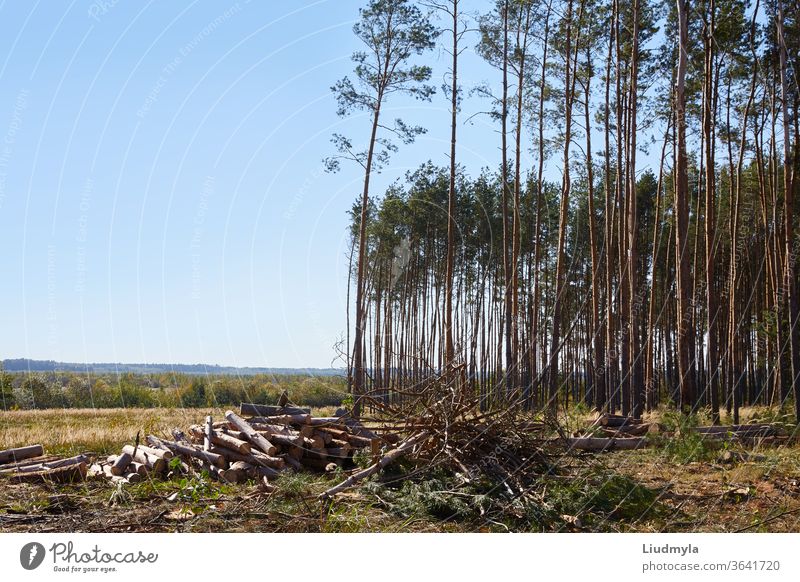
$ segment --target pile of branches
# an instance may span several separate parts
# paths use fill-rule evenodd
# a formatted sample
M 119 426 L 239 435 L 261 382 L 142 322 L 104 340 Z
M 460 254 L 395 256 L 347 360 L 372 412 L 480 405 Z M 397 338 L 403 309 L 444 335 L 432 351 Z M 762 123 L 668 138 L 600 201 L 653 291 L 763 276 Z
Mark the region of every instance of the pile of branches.
M 481 410 L 480 399 L 468 386 L 464 366 L 457 366 L 426 383 L 424 391 L 402 393 L 402 404 L 392 404 L 373 394 L 362 396 L 359 400 L 377 412 L 374 417 L 360 419 L 373 431 L 406 435 L 404 439 L 368 467 L 352 474 L 345 480 L 320 495 L 321 500 L 328 500 L 384 469 L 402 457 L 414 467 L 413 476 L 444 469 L 457 476 L 464 485 L 480 483 L 484 491 L 487 487 L 514 499 L 525 498 L 536 488 L 538 477 L 553 470 L 551 460 L 556 452 L 548 435 L 557 429 L 554 421 L 535 421 L 525 416 L 521 406 L 511 406 L 489 411 Z

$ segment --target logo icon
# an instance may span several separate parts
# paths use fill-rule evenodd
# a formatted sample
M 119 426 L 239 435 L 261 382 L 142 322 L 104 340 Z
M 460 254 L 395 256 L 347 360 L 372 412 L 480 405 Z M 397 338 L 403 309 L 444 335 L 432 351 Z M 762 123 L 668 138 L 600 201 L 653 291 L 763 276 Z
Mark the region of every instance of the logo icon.
M 27 570 L 33 570 L 39 567 L 45 558 L 45 549 L 43 545 L 37 542 L 30 542 L 23 546 L 20 552 L 20 562 L 23 568 Z

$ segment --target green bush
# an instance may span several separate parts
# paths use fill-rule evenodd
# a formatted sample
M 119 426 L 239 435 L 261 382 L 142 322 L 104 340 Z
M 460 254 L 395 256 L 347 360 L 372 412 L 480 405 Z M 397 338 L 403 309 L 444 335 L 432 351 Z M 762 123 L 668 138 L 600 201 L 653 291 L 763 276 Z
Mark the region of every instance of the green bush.
M 66 404 L 63 392 L 59 386 L 54 383 L 44 374 L 32 374 L 24 376 L 21 382 L 16 383 L 14 390 L 14 400 L 23 408 L 33 409 L 56 408 L 62 408 Z
M 682 464 L 687 464 L 692 462 L 705 461 L 712 459 L 715 453 L 712 444 L 694 429 L 699 426 L 697 414 L 686 415 L 675 411 L 666 411 L 662 417 L 662 423 L 668 434 L 664 435 L 649 435 L 658 450 L 665 454 L 670 461 Z
M 10 410 L 16 408 L 16 403 L 13 390 L 13 376 L 5 371 L 0 370 L 0 406 L 4 410 Z
M 202 407 L 206 406 L 206 381 L 202 378 L 193 378 L 188 386 L 179 389 L 178 394 L 178 404 L 182 407 Z
M 252 402 L 260 404 L 275 404 L 283 390 L 287 391 L 292 402 L 300 405 L 317 407 L 339 405 L 347 391 L 346 380 L 340 377 L 313 377 L 302 375 L 204 376 L 181 374 L 149 374 L 127 373 L 121 375 L 65 372 L 35 373 L 11 373 L 0 370 L 0 407 L 7 409 L 14 407 L 25 409 L 63 407 L 71 408 L 162 407 L 236 407 L 242 402 Z

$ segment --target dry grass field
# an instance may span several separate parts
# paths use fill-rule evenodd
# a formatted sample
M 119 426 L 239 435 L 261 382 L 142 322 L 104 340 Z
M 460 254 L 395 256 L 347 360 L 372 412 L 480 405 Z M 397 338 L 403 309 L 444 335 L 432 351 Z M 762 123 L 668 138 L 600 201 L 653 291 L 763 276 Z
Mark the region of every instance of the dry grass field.
M 132 442 L 138 431 L 142 434 L 168 434 L 174 428 L 185 429 L 188 425 L 199 422 L 208 414 L 221 416 L 225 410 L 181 408 L 132 408 L 128 409 L 65 409 L 27 410 L 0 412 L 0 450 L 26 444 L 41 443 L 47 453 L 62 454 L 75 454 L 88 451 L 103 454 L 117 453 L 123 444 Z
M 0 450 L 30 444 L 41 443 L 47 453 L 60 454 L 76 454 L 84 452 L 103 454 L 117 453 L 122 445 L 133 442 L 138 431 L 143 437 L 148 434 L 169 435 L 174 428 L 185 430 L 189 425 L 199 423 L 209 414 L 216 418 L 222 418 L 225 408 L 115 408 L 111 409 L 63 409 L 0 411 Z M 314 408 L 321 415 L 331 414 L 333 407 Z

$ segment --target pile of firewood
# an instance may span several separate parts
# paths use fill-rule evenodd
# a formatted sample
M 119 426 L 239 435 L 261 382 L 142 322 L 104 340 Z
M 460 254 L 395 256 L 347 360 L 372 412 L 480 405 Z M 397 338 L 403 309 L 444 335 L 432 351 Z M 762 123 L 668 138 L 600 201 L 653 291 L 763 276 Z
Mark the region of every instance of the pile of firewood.
M 35 444 L 22 447 L 9 449 L 0 451 L 0 476 L 7 477 L 12 483 L 59 482 L 69 482 L 83 480 L 87 474 L 88 456 L 81 454 L 73 457 L 67 458 L 44 454 L 44 450 L 42 444 Z
M 575 450 L 594 451 L 630 450 L 649 446 L 653 442 L 647 439 L 647 435 L 663 434 L 667 437 L 680 436 L 676 434 L 669 434 L 661 424 L 631 417 L 609 414 L 601 414 L 582 431 L 576 432 L 567 442 L 568 447 Z M 760 424 L 700 426 L 686 429 L 701 435 L 704 440 L 736 442 L 745 445 L 774 445 L 787 443 L 791 438 L 783 434 L 781 428 L 775 424 Z
M 743 425 L 720 425 L 694 427 L 693 430 L 701 435 L 705 440 L 724 441 L 734 441 L 746 445 L 769 445 L 786 444 L 791 438 L 784 434 L 780 426 L 771 424 L 745 424 Z
M 589 425 L 582 431 L 578 431 L 571 437 L 566 439 L 567 448 L 572 450 L 589 451 L 631 450 L 648 446 L 646 435 L 659 433 L 663 429 L 658 423 L 647 423 L 633 417 L 608 414 L 601 414 Z
M 237 483 L 252 479 L 266 482 L 288 469 L 332 472 L 338 468 L 352 466 L 354 452 L 367 449 L 373 457 L 379 456 L 383 443 L 397 443 L 397 437 L 390 433 L 379 437 L 355 420 L 344 415 L 333 417 L 312 417 L 309 409 L 290 406 L 270 406 L 242 403 L 239 415 L 228 410 L 224 420 L 214 421 L 209 415 L 203 425 L 191 425 L 186 433 L 175 430 L 171 439 L 148 435 L 143 443 L 137 442 L 124 446 L 119 455 L 114 455 L 90 468 L 90 475 L 103 475 L 118 483 L 135 483 L 146 477 L 165 477 L 194 470 L 205 470 L 224 482 Z

